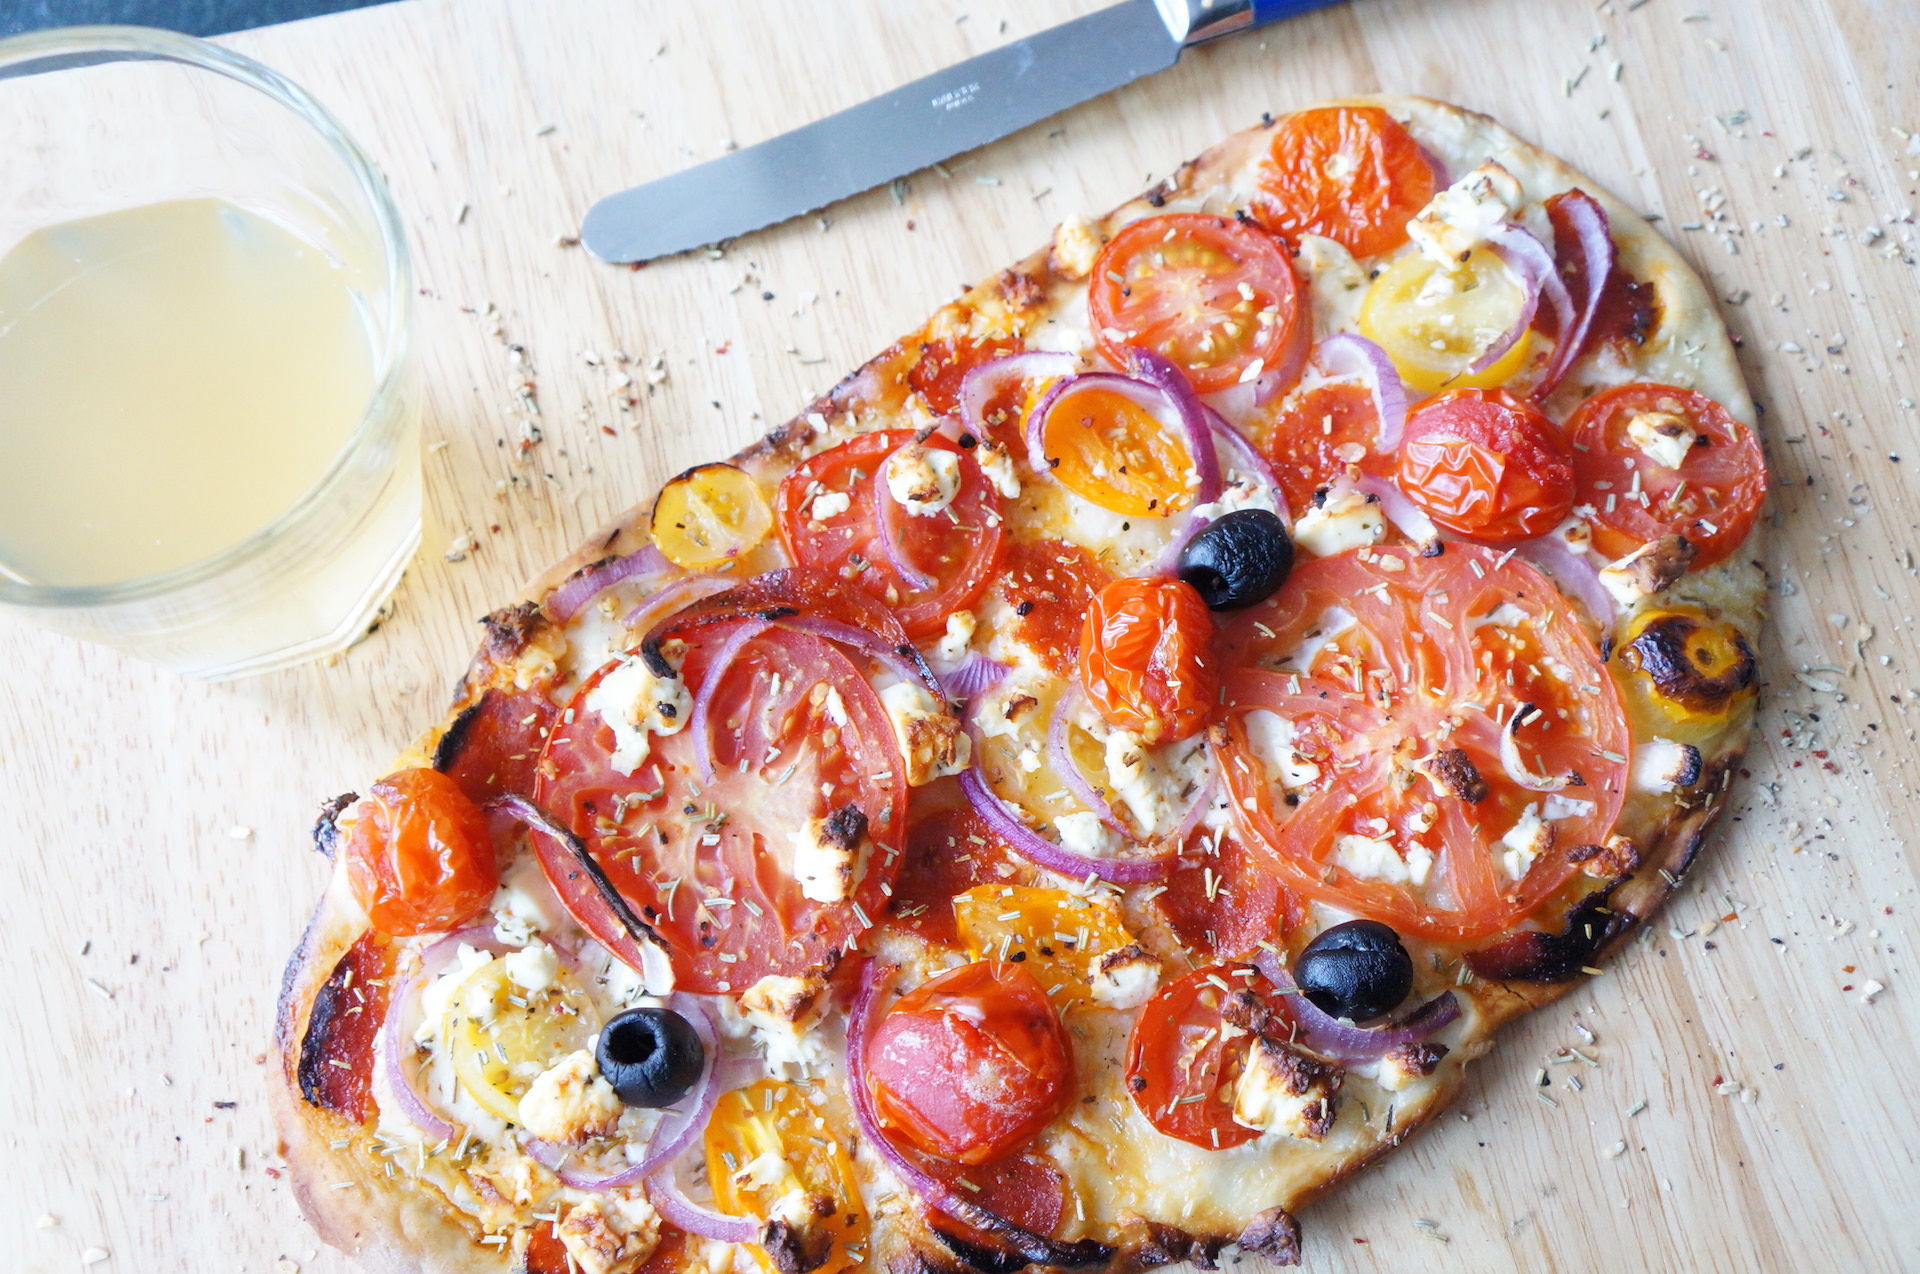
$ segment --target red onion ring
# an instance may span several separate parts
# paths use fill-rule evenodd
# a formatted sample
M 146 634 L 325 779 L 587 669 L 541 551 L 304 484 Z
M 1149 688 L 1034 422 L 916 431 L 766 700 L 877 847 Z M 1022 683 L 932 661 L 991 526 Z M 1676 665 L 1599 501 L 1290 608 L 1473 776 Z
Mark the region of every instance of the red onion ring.
M 698 574 L 675 580 L 639 603 L 623 617 L 623 624 L 630 628 L 641 627 L 650 628 L 667 614 L 702 598 L 736 586 L 740 581 L 716 574 Z M 643 618 L 648 621 L 644 626 L 640 622 Z
M 491 926 L 473 926 L 440 939 L 421 951 L 419 968 L 392 991 L 387 1014 L 377 1038 L 377 1062 L 403 1114 L 430 1138 L 452 1141 L 457 1132 L 456 1126 L 436 1112 L 407 1074 L 402 1061 L 405 1034 L 402 1022 L 407 1009 L 425 983 L 443 971 L 440 966 L 464 943 L 497 955 L 514 949 L 493 937 Z
M 1406 420 L 1408 395 L 1396 369 L 1383 349 L 1372 341 L 1352 333 L 1338 333 L 1321 342 L 1314 350 L 1314 364 L 1327 376 L 1361 376 L 1372 396 L 1379 421 L 1376 449 L 1384 454 L 1397 451 Z
M 1237 426 L 1252 419 L 1256 412 L 1296 385 L 1306 364 L 1311 343 L 1312 320 L 1304 305 L 1286 346 L 1280 351 L 1272 367 L 1265 368 L 1251 381 L 1239 383 L 1206 396 L 1202 401 Z
M 1470 370 L 1476 372 L 1484 370 L 1510 349 L 1530 325 L 1542 294 L 1554 308 L 1561 332 L 1571 332 L 1574 326 L 1574 313 L 1571 299 L 1552 254 L 1530 231 L 1512 223 L 1502 222 L 1489 232 L 1488 241 L 1520 278 L 1525 290 L 1519 318 L 1513 326 L 1471 365 Z
M 1068 879 L 1085 880 L 1090 877 L 1118 884 L 1141 884 L 1162 880 L 1176 867 L 1178 852 L 1134 859 L 1098 859 L 1075 854 L 1049 841 L 1028 827 L 987 784 L 977 759 L 981 750 L 976 740 L 976 764 L 959 775 L 959 785 L 972 806 L 1015 851 L 1036 864 Z
M 714 777 L 714 759 L 710 727 L 711 706 L 726 672 L 739 656 L 746 645 L 772 627 L 768 621 L 748 618 L 729 632 L 707 666 L 699 692 L 695 696 L 687 725 L 697 745 L 696 752 L 702 782 L 710 784 Z
M 1027 419 L 1026 436 L 1030 464 L 1037 474 L 1051 470 L 1043 445 L 1046 422 L 1061 403 L 1082 390 L 1096 388 L 1119 394 L 1166 425 L 1177 423 L 1192 460 L 1196 477 L 1194 505 L 1204 505 L 1218 499 L 1221 482 L 1220 468 L 1205 410 L 1181 370 L 1159 355 L 1138 349 L 1129 351 L 1131 376 L 1108 372 L 1081 373 L 1066 377 L 1052 385 Z
M 1290 511 L 1284 493 L 1270 464 L 1246 436 L 1211 407 L 1205 407 L 1205 415 L 1216 439 L 1229 452 L 1230 462 L 1221 468 L 1237 467 L 1251 474 L 1271 496 L 1277 516 L 1291 525 Z M 1213 520 L 1190 510 L 1178 516 L 1178 522 L 1166 545 L 1142 573 L 1149 576 L 1173 575 L 1186 544 Z
M 1419 509 L 1393 480 L 1364 473 L 1354 484 L 1357 490 L 1376 499 L 1384 515 L 1407 538 L 1423 548 L 1439 541 L 1439 530 L 1423 511 Z
M 688 1021 L 706 1049 L 706 1065 L 695 1087 L 692 1102 L 669 1110 L 651 1133 L 641 1160 L 610 1174 L 596 1175 L 561 1166 L 569 1152 L 567 1147 L 536 1139 L 525 1142 L 525 1149 L 570 1188 L 594 1191 L 638 1183 L 679 1156 L 708 1123 L 722 1088 L 720 1078 L 723 1067 L 718 1029 L 709 1009 L 683 993 L 675 993 L 669 1006 Z
M 779 626 L 819 637 L 854 648 L 888 666 L 903 680 L 917 682 L 928 688 L 938 701 L 945 699 L 945 690 L 917 648 L 910 641 L 893 646 L 878 634 L 855 624 L 818 615 L 803 614 L 780 618 Z
M 848 1087 L 860 1133 L 902 1184 L 933 1209 L 1008 1244 L 1017 1255 L 1031 1264 L 1070 1267 L 1094 1263 L 1111 1254 L 1110 1249 L 1090 1239 L 1064 1243 L 1033 1233 L 960 1196 L 953 1187 L 926 1172 L 891 1143 L 879 1121 L 865 1080 L 867 1044 L 881 993 L 898 971 L 869 957 L 861 971 L 859 986 L 849 1014 L 847 1037 Z
M 1535 398 L 1544 397 L 1558 385 L 1583 351 L 1607 281 L 1615 265 L 1617 250 L 1611 237 L 1608 217 L 1603 207 L 1583 191 L 1575 189 L 1561 197 L 1555 206 L 1565 213 L 1577 237 L 1588 283 L 1587 293 L 1576 320 L 1559 328 L 1560 336 L 1543 379 L 1534 392 Z
M 1528 769 L 1519 751 L 1517 731 L 1522 725 L 1522 713 L 1516 712 L 1499 730 L 1499 753 L 1504 771 L 1515 784 L 1529 791 L 1544 793 L 1556 792 L 1573 785 L 1574 776 L 1537 774 Z
M 891 488 L 885 477 L 886 464 L 897 452 L 889 454 L 869 480 L 873 489 L 880 543 L 888 565 L 907 586 L 917 591 L 927 592 L 938 588 L 938 581 L 921 570 L 907 557 L 901 534 L 907 524 L 903 519 L 920 516 L 904 508 L 893 496 Z
M 680 1183 L 677 1167 L 670 1164 L 645 1178 L 647 1196 L 661 1216 L 670 1224 L 684 1232 L 719 1241 L 740 1244 L 758 1244 L 764 1236 L 763 1226 L 754 1218 L 723 1214 L 696 1203 L 687 1197 Z
M 565 624 L 597 594 L 616 583 L 635 576 L 650 573 L 665 573 L 676 569 L 652 543 L 631 554 L 598 563 L 575 574 L 554 591 L 545 602 L 545 609 L 553 620 Z
M 1351 1063 L 1377 1060 L 1393 1048 L 1421 1041 L 1458 1018 L 1461 1011 L 1457 998 L 1450 990 L 1426 1002 L 1395 1022 L 1372 1028 L 1353 1026 L 1324 1012 L 1299 990 L 1288 972 L 1274 953 L 1261 947 L 1251 961 L 1267 979 L 1289 993 L 1285 1007 L 1299 1029 L 1297 1039 L 1314 1052 L 1333 1060 Z
M 977 652 L 970 655 L 966 661 L 952 671 L 938 677 L 945 694 L 951 700 L 968 700 L 996 686 L 1010 671 L 1010 666 Z
M 1079 360 L 1071 354 L 1039 351 L 1030 351 L 993 359 L 968 370 L 963 376 L 958 398 L 962 421 L 979 437 L 988 437 L 991 426 L 984 416 L 986 407 L 1011 382 L 1049 380 L 1075 375 L 1079 370 Z
M 1171 401 L 1179 415 L 1194 464 L 1197 478 L 1196 505 L 1217 501 L 1221 485 L 1220 467 L 1212 442 L 1212 433 L 1204 409 L 1185 373 L 1171 361 L 1152 351 L 1130 346 L 1128 353 L 1128 372 L 1134 378 L 1158 389 Z
M 1600 581 L 1598 570 L 1583 552 L 1576 549 L 1558 534 L 1550 533 L 1518 545 L 1517 554 L 1543 571 L 1561 590 L 1582 603 L 1596 624 L 1604 626 L 1612 621 L 1616 608 L 1615 599 Z
M 1068 746 L 1067 731 L 1072 723 L 1070 719 L 1084 696 L 1076 683 L 1071 685 L 1056 703 L 1046 742 L 1049 761 L 1069 792 L 1108 827 L 1133 844 L 1141 843 L 1132 829 L 1118 817 L 1107 800 L 1086 778 L 1077 765 Z

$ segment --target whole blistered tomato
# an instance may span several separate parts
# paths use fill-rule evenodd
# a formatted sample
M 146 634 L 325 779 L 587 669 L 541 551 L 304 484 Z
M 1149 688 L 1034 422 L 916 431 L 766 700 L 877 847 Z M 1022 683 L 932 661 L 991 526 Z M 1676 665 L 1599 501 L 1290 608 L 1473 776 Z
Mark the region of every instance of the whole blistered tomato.
M 1418 406 L 1407 421 L 1399 455 L 1397 479 L 1404 492 L 1440 526 L 1477 542 L 1493 545 L 1511 544 L 1547 533 L 1567 517 L 1572 508 L 1576 488 L 1572 460 L 1553 422 L 1535 407 L 1500 389 L 1466 389 L 1439 395 Z
M 1296 240 L 1303 234 L 1319 235 L 1341 243 L 1359 258 L 1392 250 L 1407 241 L 1406 223 L 1433 198 L 1436 184 L 1434 170 L 1415 139 L 1383 110 L 1372 106 L 1328 106 L 1297 112 L 1275 126 L 1267 159 L 1261 165 L 1254 213 L 1263 224 Z
M 1086 692 L 1107 723 L 1129 730 L 1148 743 L 1187 739 L 1200 731 L 1217 702 L 1219 679 L 1210 648 L 1214 625 L 1204 601 L 1192 586 L 1178 579 L 1129 577 L 1114 581 L 1095 596 L 1082 631 L 1079 672 Z
M 1044 989 L 1021 965 L 996 961 L 978 961 L 941 973 L 902 997 L 876 1026 L 869 1044 L 865 1077 L 882 1122 L 921 1149 L 945 1159 L 972 1164 L 1003 1158 L 1037 1133 L 1065 1108 L 1072 1096 L 1074 1072 L 1070 1042 Z
M 498 871 L 488 830 L 479 809 L 450 777 L 429 768 L 404 769 L 378 780 L 357 807 L 344 851 L 350 888 L 377 931 L 396 936 L 453 930 L 475 916 L 491 900 L 498 883 Z

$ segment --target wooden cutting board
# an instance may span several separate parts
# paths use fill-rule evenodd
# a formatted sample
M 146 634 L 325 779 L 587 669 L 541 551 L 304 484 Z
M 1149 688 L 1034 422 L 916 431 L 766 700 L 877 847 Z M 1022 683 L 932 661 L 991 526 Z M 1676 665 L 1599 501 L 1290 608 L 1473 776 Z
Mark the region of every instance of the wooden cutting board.
M 595 195 L 742 146 L 1093 6 L 1086 0 L 702 0 L 695 4 L 411 0 L 230 39 L 316 92 L 389 172 L 417 251 L 418 335 L 428 441 L 426 546 L 377 633 L 332 663 L 224 687 L 186 683 L 108 653 L 0 620 L 0 897 L 0 1136 L 6 1148 L 0 1231 L 10 1269 L 69 1272 L 94 1248 L 102 1271 L 345 1270 L 302 1223 L 281 1175 L 263 1094 L 278 975 L 327 872 L 306 837 L 318 801 L 363 783 L 439 712 L 479 633 L 473 622 L 597 525 L 691 463 L 733 452 L 975 280 L 1040 244 L 1063 214 L 1107 209 L 1258 114 L 1358 90 L 1422 92 L 1489 112 L 1652 213 L 1721 294 L 1765 417 L 1776 482 L 1767 561 L 1778 587 L 1759 734 L 1730 818 L 1649 938 L 1479 1062 L 1459 1109 L 1305 1218 L 1310 1270 L 1691 1270 L 1919 1268 L 1920 985 L 1913 978 L 1916 801 L 1915 474 L 1920 468 L 1914 192 L 1920 181 L 1920 28 L 1899 0 L 1369 0 L 1190 54 L 1179 67 L 930 173 L 707 255 L 632 271 L 599 265 L 563 242 Z M 536 386 L 538 444 L 515 400 L 523 375 Z M 469 532 L 480 546 L 459 562 L 442 555 Z M 1548 1064 L 1569 1045 L 1595 1060 Z

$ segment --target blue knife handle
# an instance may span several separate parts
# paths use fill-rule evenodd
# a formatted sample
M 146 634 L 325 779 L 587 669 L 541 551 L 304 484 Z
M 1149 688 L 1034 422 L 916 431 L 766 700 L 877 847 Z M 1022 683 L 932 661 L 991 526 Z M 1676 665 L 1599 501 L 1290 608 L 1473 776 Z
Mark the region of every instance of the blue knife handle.
M 1332 4 L 1338 0 L 1153 0 L 1176 38 L 1188 46 L 1267 24 Z

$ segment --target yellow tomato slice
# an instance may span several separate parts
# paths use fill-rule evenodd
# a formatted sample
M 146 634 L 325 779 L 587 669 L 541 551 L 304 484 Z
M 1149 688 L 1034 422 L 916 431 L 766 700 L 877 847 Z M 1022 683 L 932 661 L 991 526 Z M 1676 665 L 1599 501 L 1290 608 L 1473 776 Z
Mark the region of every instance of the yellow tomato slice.
M 1388 266 L 1374 281 L 1363 300 L 1357 319 L 1361 334 L 1384 348 L 1407 385 L 1423 395 L 1449 389 L 1501 386 L 1525 367 L 1533 341 L 1529 330 L 1490 366 L 1475 374 L 1467 369 L 1518 320 L 1525 294 L 1523 286 L 1492 248 L 1480 247 L 1455 269 L 1443 269 L 1423 253 L 1411 251 Z
M 779 1201 L 796 1191 L 833 1200 L 835 1214 L 815 1220 L 830 1235 L 831 1249 L 815 1274 L 836 1274 L 857 1267 L 864 1259 L 870 1223 L 862 1205 L 844 1135 L 851 1122 L 849 1114 L 829 1102 L 823 1086 L 811 1082 L 799 1084 L 768 1079 L 720 1096 L 703 1138 L 709 1181 L 718 1210 L 733 1215 L 769 1219 Z M 767 1274 L 778 1274 L 765 1252 L 754 1249 Z
M 1054 477 L 1069 489 L 1101 507 L 1132 517 L 1167 517 L 1190 504 L 1196 477 L 1193 460 L 1185 440 L 1149 411 L 1120 392 L 1096 384 L 1069 389 L 1050 407 L 1041 442 Z
M 1755 689 L 1756 663 L 1750 645 L 1735 626 L 1695 606 L 1652 606 L 1629 617 L 1609 663 L 1629 713 L 1650 732 L 1657 732 L 1680 743 L 1704 743 L 1732 726 L 1737 728 L 1751 713 L 1757 693 Z
M 520 1100 L 535 1077 L 564 1056 L 586 1047 L 601 1026 L 599 1016 L 575 978 L 562 967 L 554 973 L 550 987 L 532 992 L 511 981 L 503 959 L 494 958 L 469 973 L 450 997 L 442 1034 L 458 1081 L 482 1108 L 505 1120 L 518 1121 Z
M 982 885 L 955 896 L 953 903 L 958 931 L 973 958 L 1023 963 L 1057 1005 L 1089 1001 L 1093 963 L 1101 956 L 1135 940 L 1126 928 L 1117 904 L 1106 896 L 1085 897 L 1069 891 L 1034 887 Z
M 688 471 L 666 484 L 655 504 L 651 527 L 655 544 L 668 559 L 685 569 L 712 569 L 753 549 L 764 540 L 774 526 L 771 507 L 752 476 L 729 464 L 707 464 Z

